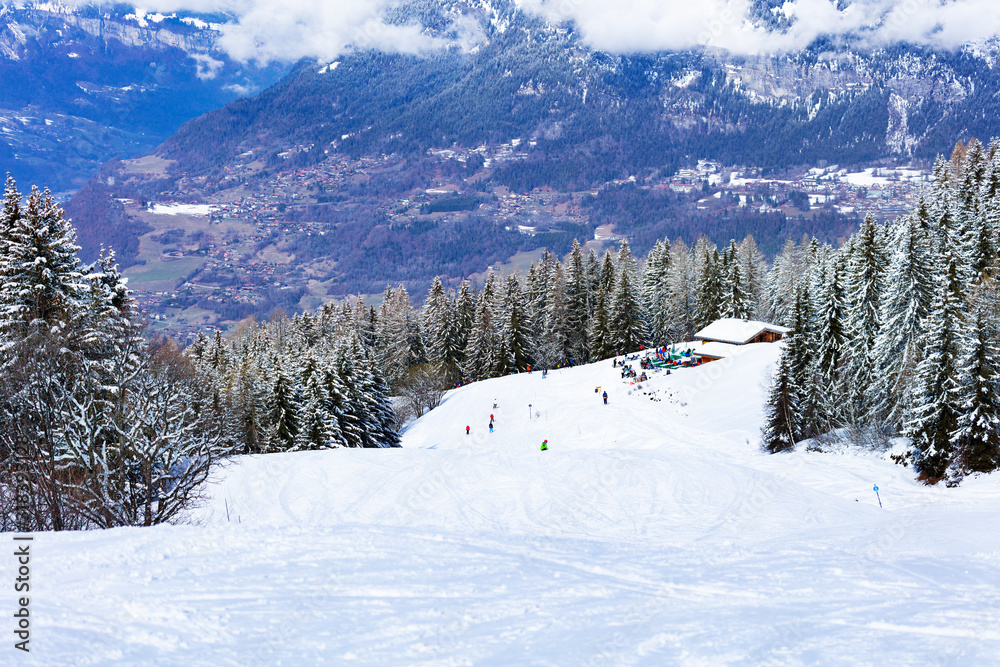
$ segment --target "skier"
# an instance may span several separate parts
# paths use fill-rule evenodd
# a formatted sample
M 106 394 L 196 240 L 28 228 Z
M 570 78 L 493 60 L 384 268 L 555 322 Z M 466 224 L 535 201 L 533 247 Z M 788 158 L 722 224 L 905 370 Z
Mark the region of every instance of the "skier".
M 498 406 L 497 401 L 498 400 L 494 399 L 493 407 L 495 410 Z
M 467 425 L 466 428 L 467 435 L 471 434 L 470 433 L 470 426 Z
M 492 421 L 491 421 L 489 425 L 489 430 L 491 434 L 493 433 L 494 429 L 494 425 Z
M 541 451 L 546 451 L 548 450 L 547 439 L 542 441 L 544 442 L 541 445 Z
M 494 420 L 494 416 L 492 413 L 490 416 L 490 421 L 493 422 Z
M 604 391 L 603 394 L 603 401 L 606 406 L 608 403 L 608 395 L 606 391 Z

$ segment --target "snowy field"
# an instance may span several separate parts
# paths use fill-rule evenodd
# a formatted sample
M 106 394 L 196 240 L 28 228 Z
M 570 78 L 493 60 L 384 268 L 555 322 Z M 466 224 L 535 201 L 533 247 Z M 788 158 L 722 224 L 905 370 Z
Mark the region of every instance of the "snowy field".
M 754 345 L 735 358 L 655 377 L 641 388 L 624 383 L 609 361 L 579 368 L 503 378 L 464 386 L 406 431 L 400 450 L 341 450 L 243 458 L 219 475 L 197 525 L 36 536 L 33 549 L 32 654 L 17 664 L 340 665 L 992 665 L 1000 661 L 1000 477 L 969 479 L 958 489 L 923 487 L 908 470 L 870 453 L 762 455 L 757 446 L 765 372 L 775 363 L 778 345 Z M 603 405 L 594 387 L 609 392 L 609 405 Z M 486 429 L 493 412 L 497 432 Z M 871 488 L 879 485 L 883 509 Z
M 154 203 L 150 205 L 148 210 L 155 215 L 177 215 L 200 216 L 209 216 L 215 208 L 213 205 L 201 204 L 158 203 Z

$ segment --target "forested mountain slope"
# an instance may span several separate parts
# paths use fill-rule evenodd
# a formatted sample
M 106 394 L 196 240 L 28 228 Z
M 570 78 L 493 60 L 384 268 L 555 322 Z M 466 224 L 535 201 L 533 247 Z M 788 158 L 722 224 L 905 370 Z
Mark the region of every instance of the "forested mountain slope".
M 43 183 L 56 192 L 75 190 L 85 184 L 103 162 L 114 156 L 129 157 L 150 151 L 186 121 L 277 80 L 287 67 L 280 64 L 261 66 L 236 62 L 217 46 L 219 18 L 190 13 L 149 15 L 124 5 L 113 7 L 30 2 L 0 5 L 0 171 L 8 171 L 21 182 Z

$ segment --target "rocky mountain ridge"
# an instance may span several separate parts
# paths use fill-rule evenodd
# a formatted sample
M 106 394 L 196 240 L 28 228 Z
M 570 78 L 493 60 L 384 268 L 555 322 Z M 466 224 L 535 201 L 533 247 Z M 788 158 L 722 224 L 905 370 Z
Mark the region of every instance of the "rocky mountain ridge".
M 148 152 L 188 120 L 276 81 L 286 69 L 284 65 L 257 66 L 236 62 L 217 46 L 219 31 L 213 17 L 149 15 L 125 6 L 103 7 L 71 7 L 55 3 L 0 5 L 0 149 L 3 166 L 21 180 L 44 183 L 56 191 L 72 191 L 83 185 L 105 160 L 115 156 L 129 157 Z

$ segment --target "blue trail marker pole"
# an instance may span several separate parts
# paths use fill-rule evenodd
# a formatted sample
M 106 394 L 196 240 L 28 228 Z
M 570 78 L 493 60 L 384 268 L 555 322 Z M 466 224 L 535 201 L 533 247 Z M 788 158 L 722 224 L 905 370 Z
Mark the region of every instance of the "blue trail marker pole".
M 880 508 L 882 507 L 880 499 L 878 492 L 879 489 L 877 485 L 873 485 L 873 489 L 876 494 L 879 504 Z
M 530 404 L 528 405 L 529 409 L 529 421 L 531 418 L 531 412 L 532 404 Z

